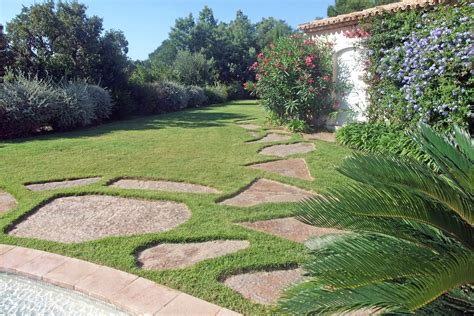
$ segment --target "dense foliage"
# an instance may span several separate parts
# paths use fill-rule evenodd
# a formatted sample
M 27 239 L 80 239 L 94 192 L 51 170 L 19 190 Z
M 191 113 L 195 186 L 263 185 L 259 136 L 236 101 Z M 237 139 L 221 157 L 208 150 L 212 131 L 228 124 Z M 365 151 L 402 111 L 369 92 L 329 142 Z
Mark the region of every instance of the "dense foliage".
M 20 75 L 13 81 L 7 81 L 0 85 L 0 138 L 26 135 L 46 129 L 61 130 L 66 130 L 98 123 L 108 118 L 111 114 L 112 104 L 109 92 L 102 88 L 82 82 L 70 82 L 56 85 L 46 79 L 30 78 Z
M 330 5 L 327 9 L 327 13 L 328 17 L 333 17 L 338 15 L 350 13 L 355 11 L 359 11 L 373 7 L 400 1 L 401 0 L 335 0 L 335 5 Z
M 368 111 L 369 119 L 373 121 L 387 121 L 409 127 L 421 121 L 441 129 L 448 129 L 454 125 L 468 126 L 468 105 L 472 104 L 473 68 L 474 51 L 472 46 L 474 37 L 472 31 L 474 19 L 474 7 L 462 1 L 458 6 L 439 6 L 429 11 L 418 11 L 414 10 L 382 15 L 371 19 L 364 28 L 372 35 L 366 38 L 364 45 L 368 54 L 368 76 L 370 104 Z
M 389 125 L 384 123 L 375 123 L 371 124 L 363 123 L 351 123 L 337 130 L 336 136 L 338 143 L 349 147 L 353 149 L 380 154 L 388 153 L 393 155 L 412 158 L 426 163 L 433 166 L 433 162 L 428 155 L 421 150 L 412 137 L 410 137 L 402 127 Z
M 281 124 L 287 124 L 294 129 L 303 129 L 319 117 L 332 111 L 333 102 L 332 95 L 334 85 L 333 80 L 332 43 L 321 40 L 314 40 L 298 35 L 281 38 L 264 49 L 258 56 L 258 61 L 251 66 L 256 72 L 256 84 L 250 83 L 246 84 L 247 89 L 254 90 L 261 100 L 271 119 Z
M 430 310 L 441 308 L 432 314 L 454 315 L 473 312 L 474 306 L 471 288 L 471 299 L 466 299 L 461 291 L 450 291 L 474 282 L 473 222 L 474 198 L 474 143 L 468 134 L 457 128 L 453 138 L 449 139 L 438 135 L 426 125 L 422 125 L 415 135 L 416 142 L 435 163 L 440 173 L 434 171 L 423 163 L 410 159 L 404 160 L 388 155 L 357 154 L 343 162 L 340 171 L 356 182 L 335 190 L 323 197 L 316 197 L 302 203 L 299 218 L 307 223 L 320 227 L 332 227 L 353 232 L 327 235 L 310 239 L 307 243 L 310 253 L 310 260 L 304 265 L 308 278 L 287 292 L 282 304 L 283 309 L 295 314 L 339 313 L 367 308 L 374 310 L 382 309 L 386 312 L 408 313 L 422 308 L 437 298 L 443 296 Z

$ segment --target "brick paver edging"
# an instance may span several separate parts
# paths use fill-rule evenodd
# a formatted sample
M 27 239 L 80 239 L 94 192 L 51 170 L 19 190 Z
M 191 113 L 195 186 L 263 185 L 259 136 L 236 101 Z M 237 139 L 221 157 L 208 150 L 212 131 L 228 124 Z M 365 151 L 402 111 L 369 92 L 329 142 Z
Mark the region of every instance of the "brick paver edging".
M 14 273 L 43 281 L 62 287 L 72 289 L 112 304 L 125 311 L 138 315 L 197 315 L 236 316 L 240 314 L 178 291 L 155 283 L 149 280 L 118 270 L 77 259 L 37 250 L 14 246 L 0 244 L 0 272 Z

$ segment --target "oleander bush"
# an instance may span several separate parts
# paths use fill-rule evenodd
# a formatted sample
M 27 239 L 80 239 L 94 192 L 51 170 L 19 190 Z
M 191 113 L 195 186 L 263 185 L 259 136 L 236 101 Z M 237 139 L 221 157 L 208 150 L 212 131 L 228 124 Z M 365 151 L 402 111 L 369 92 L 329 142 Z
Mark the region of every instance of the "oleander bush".
M 198 86 L 189 86 L 185 88 L 187 88 L 188 98 L 188 107 L 199 107 L 207 104 L 207 98 L 203 88 L 202 88 Z
M 153 85 L 156 90 L 159 100 L 160 104 L 157 106 L 162 106 L 162 108 L 165 112 L 169 112 L 176 111 L 184 109 L 188 106 L 189 96 L 186 87 L 178 83 L 169 81 L 155 82 Z
M 218 85 L 212 85 L 204 87 L 204 91 L 209 104 L 216 104 L 226 102 L 228 99 L 227 89 L 224 85 L 220 84 L 216 84 Z
M 474 6 L 466 1 L 461 1 L 455 5 L 438 6 L 430 10 L 412 10 L 396 13 L 390 13 L 372 18 L 363 27 L 370 35 L 363 41 L 367 54 L 367 75 L 366 80 L 369 85 L 370 105 L 367 112 L 370 121 L 387 121 L 409 128 L 422 121 L 439 130 L 449 130 L 456 124 L 466 127 L 470 123 L 472 132 L 472 121 L 469 121 L 469 105 L 473 103 L 472 88 L 474 81 L 472 76 L 474 53 L 473 44 L 474 36 L 472 31 L 474 20 Z

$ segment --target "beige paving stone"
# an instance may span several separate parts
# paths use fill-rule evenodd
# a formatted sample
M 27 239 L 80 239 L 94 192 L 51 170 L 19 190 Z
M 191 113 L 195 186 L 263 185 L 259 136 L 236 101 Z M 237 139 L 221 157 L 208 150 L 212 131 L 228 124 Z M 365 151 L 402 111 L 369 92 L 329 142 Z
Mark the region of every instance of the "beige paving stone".
M 57 181 L 38 183 L 26 185 L 27 188 L 32 191 L 39 191 L 59 189 L 72 187 L 83 186 L 95 183 L 101 180 L 101 177 L 91 177 L 89 178 L 84 178 L 72 180 Z
M 60 256 L 55 254 L 44 252 L 37 257 L 29 261 L 22 265 L 17 268 L 17 273 L 27 276 L 31 278 L 40 279 L 46 274 L 50 271 L 58 267 L 66 261 L 68 257 Z
M 172 269 L 188 267 L 193 265 L 201 261 L 222 256 L 248 248 L 249 242 L 245 240 L 215 240 L 213 241 L 190 243 L 171 243 L 163 244 L 150 248 L 146 249 L 139 254 L 138 260 L 144 269 L 158 270 L 165 269 Z
M 122 179 L 111 184 L 110 186 L 113 187 L 129 189 L 155 190 L 159 191 L 172 192 L 197 193 L 220 193 L 220 191 L 210 187 L 206 186 L 188 183 L 181 182 L 150 180 L 123 179 Z
M 21 266 L 39 256 L 45 252 L 24 248 L 16 247 L 4 253 L 0 257 L 0 270 L 7 272 L 16 272 L 17 268 Z
M 123 289 L 117 292 L 111 299 L 111 303 L 119 307 L 140 315 L 153 315 L 161 309 L 180 294 L 180 292 L 167 288 L 148 280 L 139 277 Z
M 110 302 L 116 294 L 137 279 L 137 276 L 107 267 L 102 266 L 91 274 L 82 279 L 76 284 L 74 285 L 74 289 L 82 292 L 88 295 Z
M 291 137 L 287 135 L 285 135 L 274 133 L 270 133 L 262 138 L 250 143 L 267 143 L 274 142 L 285 141 L 291 139 Z
M 181 293 L 178 297 L 173 300 L 157 313 L 156 315 L 167 315 L 171 316 L 184 315 L 193 315 L 197 316 L 206 315 L 216 315 L 222 308 L 218 306 L 197 298 L 184 293 Z
M 15 208 L 17 205 L 16 199 L 10 194 L 6 192 L 0 190 L 0 214 L 8 211 Z
M 81 242 L 111 236 L 120 236 L 167 231 L 187 221 L 191 216 L 189 209 L 184 204 L 167 201 L 152 201 L 96 195 L 74 196 L 58 198 L 43 206 L 34 213 L 18 224 L 9 232 L 10 235 L 35 238 L 67 243 Z
M 291 132 L 285 129 L 280 129 L 276 128 L 274 129 L 266 130 L 271 133 L 286 134 L 292 134 Z
M 284 290 L 292 284 L 302 279 L 302 269 L 297 269 L 285 270 L 253 272 L 231 276 L 224 281 L 225 285 L 240 293 L 245 298 L 261 304 L 275 304 L 278 300 Z
M 62 287 L 71 288 L 81 280 L 85 278 L 93 273 L 98 270 L 100 266 L 95 264 L 72 258 L 68 258 L 64 263 L 60 265 L 56 268 L 50 271 L 43 276 L 43 280 L 53 284 L 58 285 Z
M 221 202 L 220 204 L 242 207 L 249 207 L 264 203 L 274 203 L 297 202 L 315 195 L 314 193 L 292 186 L 271 180 L 263 179 L 259 179 L 251 184 L 248 188 L 237 195 Z
M 0 244 L 0 255 L 1 255 L 14 248 L 16 247 L 11 245 L 6 245 Z
M 252 222 L 242 222 L 240 225 L 263 232 L 267 233 L 291 240 L 293 241 L 302 243 L 312 236 L 319 236 L 336 233 L 342 233 L 342 231 L 336 229 L 317 227 L 306 224 L 293 217 L 286 218 L 282 218 Z
M 305 140 L 320 140 L 330 142 L 335 142 L 336 140 L 335 133 L 325 132 L 319 132 L 317 133 L 307 134 L 303 133 L 302 135 Z
M 218 316 L 237 316 L 242 315 L 238 313 L 225 308 L 223 308 L 215 315 Z
M 277 173 L 284 176 L 297 178 L 310 181 L 314 179 L 311 175 L 305 160 L 301 158 L 291 159 L 274 161 L 256 164 L 249 166 L 250 168 L 262 170 Z
M 261 129 L 261 126 L 254 124 L 238 124 L 238 126 L 248 130 L 256 130 Z
M 263 148 L 259 153 L 263 155 L 267 155 L 274 156 L 284 157 L 296 154 L 302 154 L 314 151 L 315 147 L 313 143 L 294 143 L 296 144 L 276 145 L 272 146 Z

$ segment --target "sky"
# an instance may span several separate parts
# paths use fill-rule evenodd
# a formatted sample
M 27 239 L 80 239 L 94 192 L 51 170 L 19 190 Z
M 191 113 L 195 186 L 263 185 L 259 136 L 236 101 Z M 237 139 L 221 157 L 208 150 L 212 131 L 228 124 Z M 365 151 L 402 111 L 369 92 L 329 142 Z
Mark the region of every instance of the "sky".
M 103 18 L 105 29 L 117 29 L 123 31 L 129 43 L 129 58 L 143 60 L 167 38 L 169 31 L 177 18 L 187 16 L 190 12 L 195 16 L 206 5 L 213 9 L 214 15 L 218 21 L 228 22 L 234 18 L 237 10 L 241 9 L 250 19 L 254 23 L 260 21 L 262 17 L 273 17 L 284 20 L 294 28 L 299 24 L 314 20 L 317 17 L 326 17 L 326 10 L 329 4 L 333 4 L 335 0 L 83 0 L 79 1 L 88 5 L 87 15 L 96 15 Z M 0 0 L 0 23 L 4 25 L 18 14 L 21 10 L 22 5 L 28 6 L 34 3 L 40 3 L 44 1 L 26 0 Z

